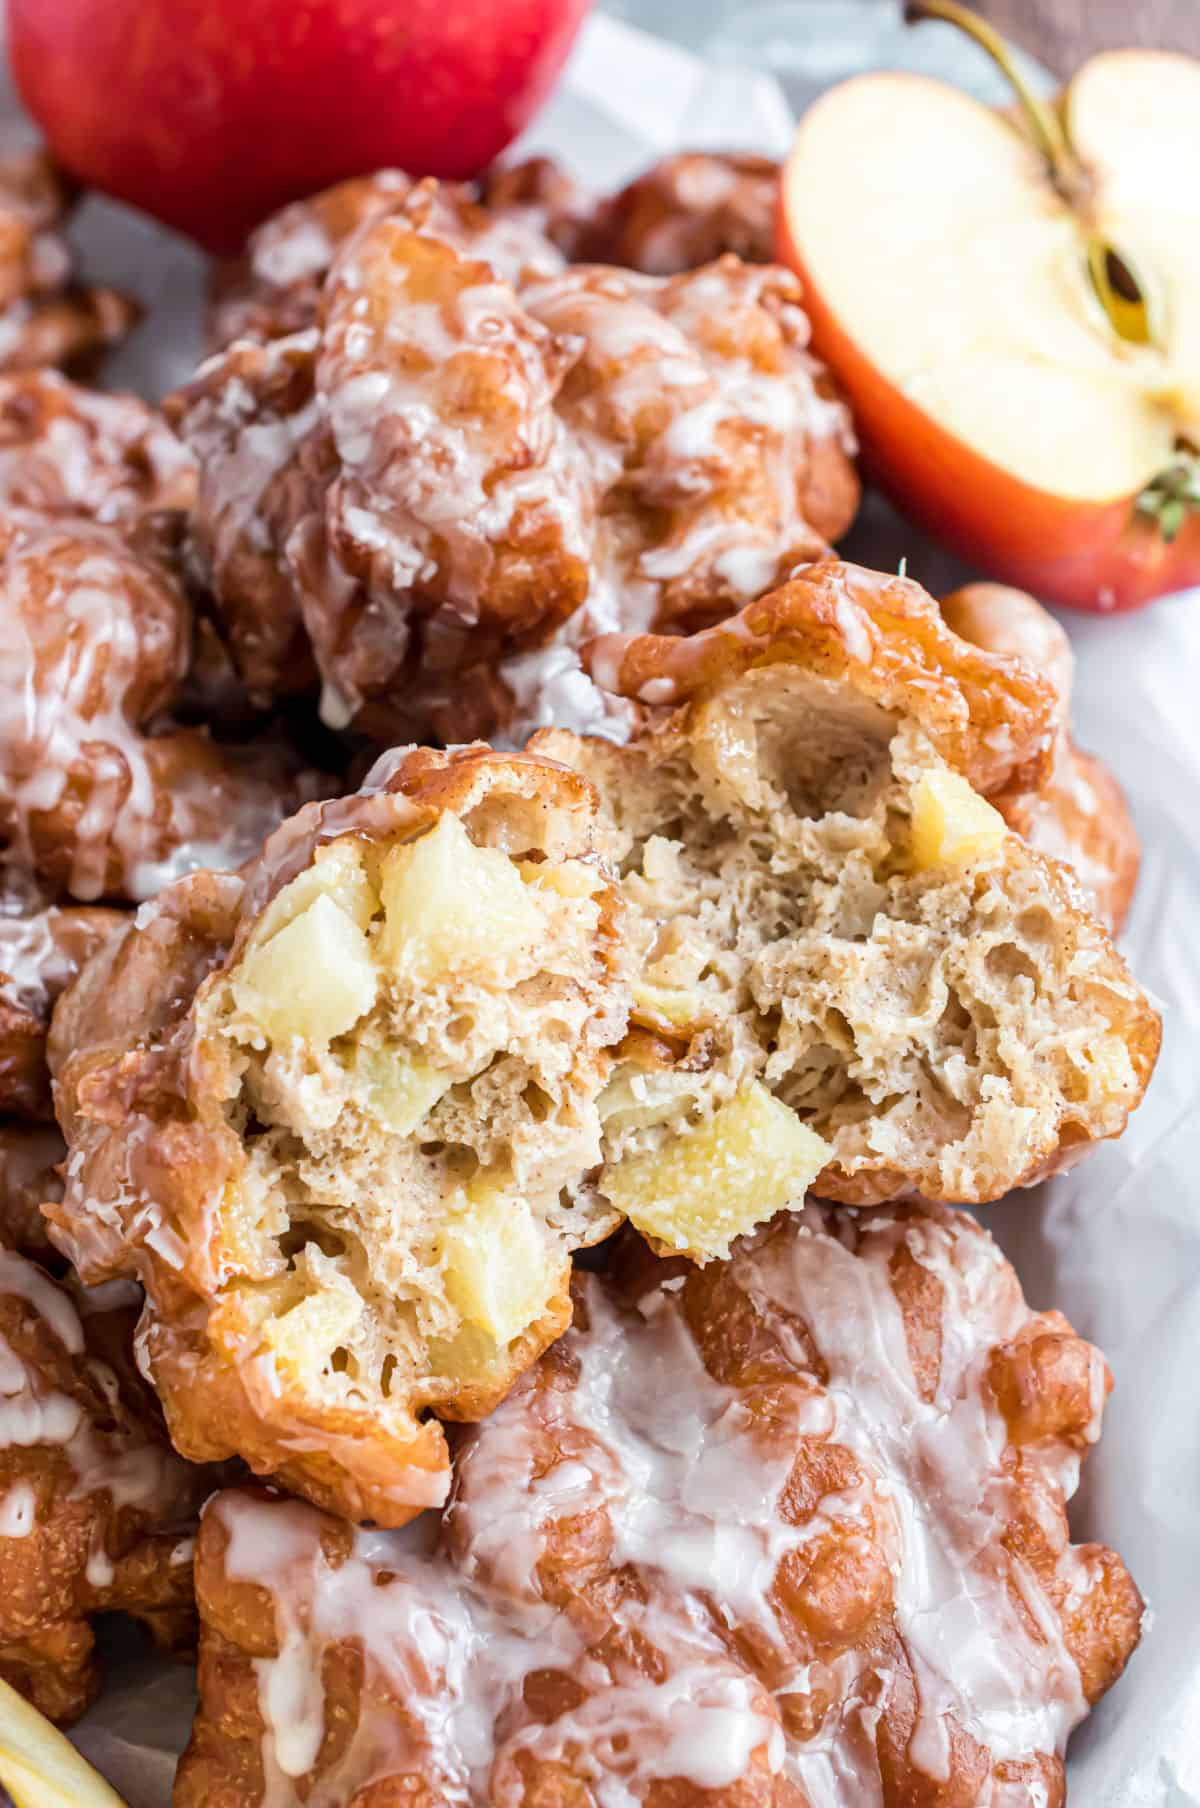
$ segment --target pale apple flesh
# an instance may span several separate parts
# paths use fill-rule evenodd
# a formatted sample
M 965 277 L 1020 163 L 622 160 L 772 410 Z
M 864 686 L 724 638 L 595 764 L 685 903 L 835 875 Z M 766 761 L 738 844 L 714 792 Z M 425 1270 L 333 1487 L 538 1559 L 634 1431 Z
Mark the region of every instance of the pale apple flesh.
M 1187 178 L 1200 164 L 1200 63 L 1156 53 L 1125 52 L 1096 58 L 1073 81 L 1064 102 L 1069 132 L 1090 173 L 1086 219 L 1055 190 L 1042 157 L 1014 123 L 945 84 L 905 73 L 858 77 L 823 96 L 802 120 L 781 189 L 781 250 L 805 280 L 815 345 L 848 390 L 869 464 L 901 503 L 954 547 L 1013 580 L 1090 607 L 1125 607 L 1182 581 L 1200 557 L 1200 530 L 1193 515 L 1173 547 L 1135 507 L 1136 498 L 1200 428 L 1200 196 Z M 1148 292 L 1155 342 L 1140 346 L 1120 337 L 1096 295 L 1087 263 L 1088 234 L 1100 233 L 1126 255 Z

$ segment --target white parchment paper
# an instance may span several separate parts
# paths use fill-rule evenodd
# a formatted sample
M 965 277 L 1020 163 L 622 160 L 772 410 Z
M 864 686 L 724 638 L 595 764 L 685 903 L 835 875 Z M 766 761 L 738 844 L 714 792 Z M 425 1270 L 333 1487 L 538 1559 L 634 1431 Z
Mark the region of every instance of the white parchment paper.
M 1164 1005 L 1165 1046 L 1150 1096 L 1121 1143 L 1103 1147 L 1071 1175 L 991 1209 L 986 1219 L 1016 1263 L 1032 1303 L 1058 1306 L 1107 1353 L 1117 1380 L 1100 1447 L 1090 1458 L 1075 1515 L 1075 1534 L 1118 1546 L 1153 1606 L 1152 1628 L 1126 1676 L 1082 1730 L 1072 1748 L 1069 1791 L 1075 1808 L 1200 1808 L 1200 971 L 1200 591 L 1118 619 L 1064 616 L 1077 652 L 1076 725 L 1079 742 L 1104 754 L 1129 792 L 1145 847 L 1145 865 L 1125 944 L 1135 968 Z M 736 7 L 706 61 L 601 16 L 585 29 L 560 91 L 519 148 L 552 152 L 586 178 L 611 186 L 659 155 L 690 144 L 786 151 L 792 107 L 832 81 L 873 65 L 921 67 L 998 98 L 976 53 L 937 27 L 903 35 L 892 0 L 809 0 L 804 4 Z M 93 200 L 82 209 L 77 232 L 91 274 L 137 291 L 150 308 L 149 320 L 115 362 L 109 377 L 154 396 L 189 372 L 198 352 L 204 266 L 195 250 L 119 208 Z M 76 1731 L 77 1743 L 136 1808 L 167 1808 L 174 1762 L 191 1720 L 191 1679 L 188 1670 L 118 1660 L 103 1698 Z M 873 498 L 850 539 L 850 555 L 887 569 L 906 556 L 909 572 L 937 593 L 965 574 Z M 19 135 L 19 109 L 0 96 L 0 117 Z M 782 80 L 738 64 L 743 55 L 773 65 Z

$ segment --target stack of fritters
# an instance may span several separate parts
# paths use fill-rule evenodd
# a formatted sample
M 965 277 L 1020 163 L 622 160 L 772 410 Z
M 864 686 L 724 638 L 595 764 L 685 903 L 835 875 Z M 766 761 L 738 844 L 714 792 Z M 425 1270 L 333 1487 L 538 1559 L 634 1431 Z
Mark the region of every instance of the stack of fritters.
M 828 551 L 857 506 L 850 418 L 811 353 L 798 285 L 769 261 L 775 167 L 697 153 L 598 200 L 542 161 L 460 187 L 381 172 L 284 210 L 217 282 L 213 356 L 159 414 L 40 370 L 0 379 L 0 1672 L 56 1719 L 76 1715 L 93 1693 L 91 1616 L 121 1608 L 176 1649 L 191 1625 L 194 1512 L 219 1479 L 199 1531 L 200 1708 L 175 1791 L 178 1808 L 971 1808 L 1061 1808 L 1065 1740 L 1137 1644 L 1142 1602 L 1113 1552 L 1070 1543 L 1064 1512 L 1111 1383 L 1102 1358 L 1056 1313 L 1033 1313 L 985 1229 L 954 1210 L 1036 1182 L 1122 1132 L 1153 1071 L 1159 1020 L 1111 941 L 1136 877 L 1137 840 L 1116 783 L 1070 741 L 1070 649 L 1033 600 L 976 586 L 937 605 L 915 583 L 842 564 Z

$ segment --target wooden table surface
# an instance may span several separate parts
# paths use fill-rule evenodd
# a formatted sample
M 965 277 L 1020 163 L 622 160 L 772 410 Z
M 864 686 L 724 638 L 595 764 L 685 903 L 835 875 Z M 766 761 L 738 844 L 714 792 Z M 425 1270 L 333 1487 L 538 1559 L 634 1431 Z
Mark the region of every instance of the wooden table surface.
M 1057 75 L 1067 77 L 1089 53 L 1098 49 L 1136 44 L 1183 50 L 1200 57 L 1200 0 L 972 0 L 977 9 Z

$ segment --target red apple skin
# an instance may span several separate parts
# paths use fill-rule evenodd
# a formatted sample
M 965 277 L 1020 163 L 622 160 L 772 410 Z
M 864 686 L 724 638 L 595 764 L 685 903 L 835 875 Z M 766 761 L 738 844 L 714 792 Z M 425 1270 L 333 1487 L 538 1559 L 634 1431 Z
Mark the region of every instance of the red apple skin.
M 849 338 L 824 300 L 791 233 L 786 208 L 784 179 L 777 218 L 777 253 L 801 278 L 814 349 L 838 378 L 852 409 L 865 470 L 910 518 L 942 544 L 988 575 L 1050 601 L 1091 612 L 1110 613 L 1136 610 L 1157 597 L 1200 583 L 1200 515 L 1190 511 L 1174 540 L 1167 542 L 1152 519 L 1136 511 L 1135 497 L 1102 503 L 1074 502 L 1038 490 L 971 448 L 906 397 Z
M 412 173 L 461 178 L 485 167 L 517 135 L 552 88 L 591 0 L 7 0 L 9 60 L 22 97 L 57 157 L 81 182 L 133 204 L 223 254 L 237 249 L 249 229 L 277 207 L 348 176 L 396 165 Z

